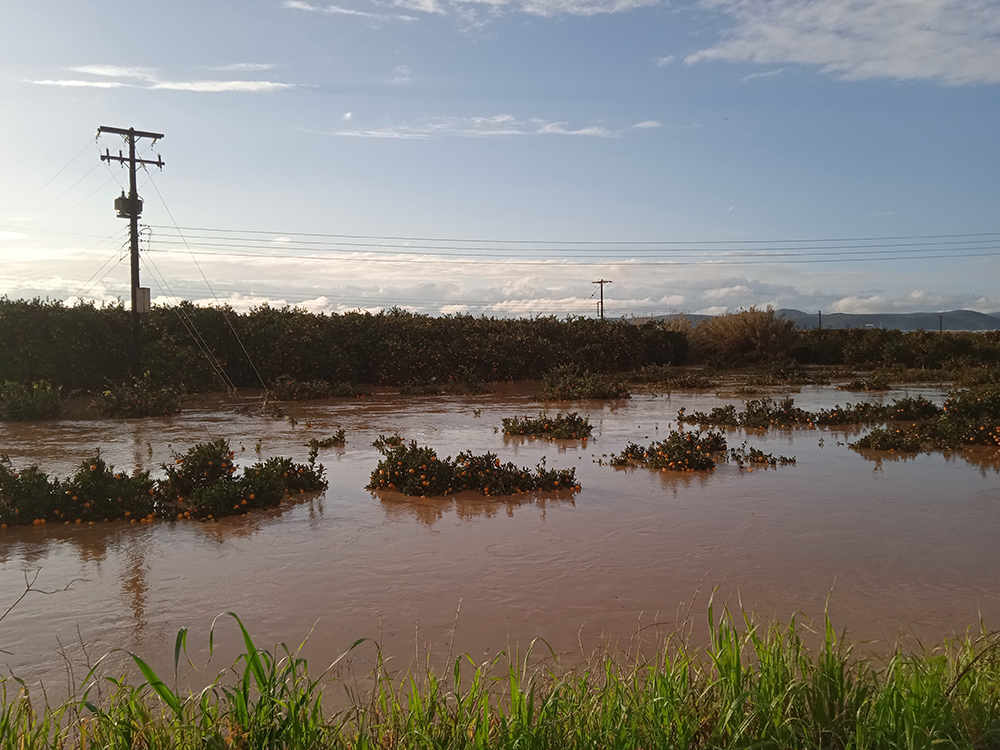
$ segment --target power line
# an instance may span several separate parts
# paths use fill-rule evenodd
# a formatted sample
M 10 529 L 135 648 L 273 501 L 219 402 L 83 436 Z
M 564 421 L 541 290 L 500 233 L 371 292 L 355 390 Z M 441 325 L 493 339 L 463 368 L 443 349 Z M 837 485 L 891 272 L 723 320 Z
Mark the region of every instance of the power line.
M 84 147 L 68 162 L 60 169 L 47 181 L 30 196 L 29 197 L 29 201 L 35 197 L 51 183 L 57 178 L 72 164 L 90 148 L 92 144 L 92 141 L 88 140 Z
M 1000 232 L 984 233 L 964 233 L 929 235 L 908 235 L 877 237 L 857 237 L 816 239 L 726 240 L 686 241 L 676 240 L 653 240 L 635 241 L 613 240 L 569 240 L 563 241 L 508 239 L 483 239 L 361 235 L 300 232 L 288 232 L 261 230 L 191 227 L 175 227 L 187 231 L 206 231 L 224 233 L 260 234 L 287 236 L 309 236 L 345 239 L 376 239 L 396 241 L 467 243 L 562 245 L 723 245 L 768 244 L 814 242 L 857 242 L 929 239 L 945 239 L 971 237 L 1000 237 Z M 157 227 L 153 228 L 169 229 L 171 227 Z
M 733 249 L 717 248 L 713 249 L 684 247 L 643 248 L 640 252 L 656 252 L 653 256 L 641 255 L 629 248 L 572 248 L 562 247 L 516 248 L 466 247 L 435 245 L 387 245 L 383 243 L 333 243 L 309 241 L 272 241 L 266 244 L 258 244 L 259 240 L 244 239 L 237 237 L 231 239 L 205 235 L 186 235 L 183 240 L 214 240 L 196 243 L 201 247 L 270 249 L 275 250 L 286 248 L 330 252 L 354 252 L 353 248 L 365 248 L 356 252 L 411 253 L 415 250 L 434 250 L 436 255 L 481 257 L 481 253 L 507 254 L 512 252 L 541 254 L 553 253 L 629 253 L 629 257 L 659 257 L 664 254 L 691 254 L 724 253 L 729 257 L 745 257 L 769 254 L 775 257 L 791 257 L 819 255 L 844 255 L 918 251 L 922 248 L 939 251 L 947 247 L 962 248 L 997 244 L 995 239 L 968 240 L 947 242 L 919 242 L 884 244 L 829 245 L 824 246 L 810 245 L 785 248 L 766 247 Z M 180 244 L 167 239 L 160 241 L 165 244 Z
M 663 266 L 726 266 L 862 262 L 878 262 L 906 260 L 929 260 L 984 257 L 995 257 L 1000 255 L 1000 247 L 983 249 L 996 250 L 996 252 L 970 253 L 955 253 L 931 255 L 896 255 L 889 257 L 871 257 L 833 258 L 802 256 L 750 256 L 755 257 L 775 257 L 781 260 L 730 260 L 726 259 L 690 260 L 665 260 L 661 261 L 626 259 L 599 261 L 575 261 L 571 259 L 546 260 L 514 259 L 497 260 L 451 259 L 439 259 L 432 256 L 422 256 L 406 258 L 357 257 L 351 258 L 308 255 L 225 252 L 189 249 L 185 251 L 155 249 L 162 254 L 187 254 L 204 256 L 257 258 L 263 260 L 290 260 L 376 263 L 392 265 L 403 265 L 413 263 L 430 263 L 446 265 L 550 267 L 554 268 L 626 266 L 630 267 Z

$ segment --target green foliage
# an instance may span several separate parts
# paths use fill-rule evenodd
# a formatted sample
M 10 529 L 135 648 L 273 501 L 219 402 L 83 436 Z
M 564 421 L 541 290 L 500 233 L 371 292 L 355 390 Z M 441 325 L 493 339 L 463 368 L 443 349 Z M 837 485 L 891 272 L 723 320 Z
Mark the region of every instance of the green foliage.
M 742 412 L 733 404 L 716 407 L 710 413 L 698 412 L 687 414 L 683 408 L 678 410 L 678 423 L 762 429 L 773 427 L 858 424 L 897 423 L 892 429 L 873 431 L 852 446 L 863 448 L 914 451 L 924 448 L 953 449 L 974 445 L 1000 446 L 1000 385 L 990 384 L 952 392 L 942 408 L 923 397 L 903 397 L 886 404 L 864 402 L 810 412 L 797 408 L 790 397 L 776 403 L 767 398 L 747 401 Z
M 540 412 L 537 419 L 515 417 L 502 419 L 503 434 L 509 435 L 541 437 L 549 439 L 586 439 L 591 435 L 593 428 L 587 417 L 582 417 L 576 412 L 563 414 L 559 413 L 554 417 Z
M 66 521 L 79 519 L 83 522 L 124 518 L 137 521 L 154 517 L 157 512 L 154 483 L 147 472 L 141 472 L 131 476 L 113 470 L 98 453 L 82 461 L 76 473 L 61 485 L 60 489 L 69 507 L 53 510 L 53 514 L 47 517 L 48 521 L 59 520 Z
M 865 378 L 860 378 L 852 380 L 847 383 L 838 386 L 838 390 L 861 392 L 886 391 L 890 389 L 888 380 L 883 373 L 876 372 Z
M 0 381 L 0 421 L 30 421 L 59 418 L 61 411 L 60 394 L 61 388 L 52 386 L 48 381 L 41 380 L 28 387 L 13 381 Z
M 779 465 L 784 466 L 796 464 L 796 458 L 768 453 L 754 447 L 749 447 L 745 440 L 742 445 L 736 448 L 729 448 L 728 459 L 734 463 L 741 469 L 748 467 L 756 467 L 773 468 Z
M 372 444 L 385 456 L 372 473 L 367 490 L 390 490 L 413 496 L 442 496 L 465 490 L 472 490 L 487 495 L 509 495 L 534 491 L 579 490 L 574 469 L 555 470 L 546 468 L 544 460 L 533 471 L 510 463 L 502 464 L 497 456 L 491 453 L 476 455 L 470 452 L 462 452 L 455 458 L 440 459 L 432 448 L 417 445 L 415 441 L 406 444 L 397 436 L 381 436 Z
M 283 401 L 294 401 L 335 398 L 361 397 L 370 395 L 371 389 L 362 385 L 346 382 L 332 383 L 321 379 L 310 381 L 299 381 L 286 375 L 278 377 L 270 388 L 270 393 L 275 399 Z
M 649 384 L 652 388 L 669 391 L 678 390 L 713 389 L 717 384 L 716 380 L 699 372 L 692 372 L 680 370 L 669 365 L 651 365 L 632 372 L 628 378 L 630 382 Z
M 814 416 L 796 407 L 791 397 L 786 397 L 777 402 L 770 398 L 750 399 L 745 402 L 743 411 L 738 411 L 735 405 L 731 404 L 713 408 L 710 413 L 698 412 L 687 413 L 682 407 L 678 413 L 678 422 L 682 424 L 687 423 L 703 425 L 740 427 L 746 429 L 766 429 L 772 427 L 786 427 L 810 423 Z
M 414 382 L 448 384 L 452 381 L 476 383 L 539 378 L 555 365 L 569 363 L 609 372 L 624 372 L 649 364 L 680 364 L 686 355 L 687 337 L 658 323 L 635 324 L 625 321 L 601 321 L 589 318 L 491 318 L 460 315 L 432 317 L 395 309 L 375 313 L 313 314 L 299 308 L 261 306 L 240 314 L 227 306 L 201 307 L 185 302 L 175 306 L 154 306 L 142 325 L 144 364 L 156 382 L 169 383 L 184 392 L 220 389 L 221 382 L 200 348 L 211 351 L 235 386 L 260 387 L 261 383 L 242 346 L 267 384 L 286 377 L 305 384 L 318 382 L 393 385 Z M 0 337 L 7 355 L 0 360 L 0 380 L 30 382 L 45 379 L 68 390 L 100 391 L 104 383 L 124 380 L 130 315 L 121 304 L 100 308 L 88 305 L 73 307 L 37 300 L 29 302 L 0 298 Z
M 162 483 L 162 492 L 165 498 L 172 501 L 182 501 L 193 494 L 196 490 L 210 486 L 231 478 L 237 470 L 233 462 L 235 454 L 231 449 L 227 440 L 220 438 L 214 441 L 197 444 L 189 448 L 185 454 L 173 453 L 174 464 L 162 464 L 166 476 Z
M 919 452 L 921 448 L 921 441 L 913 433 L 902 428 L 886 428 L 876 427 L 857 441 L 849 444 L 850 448 L 889 451 Z
M 213 518 L 276 505 L 291 494 L 325 490 L 324 467 L 316 464 L 314 453 L 306 464 L 298 464 L 288 458 L 273 457 L 248 467 L 240 476 L 232 462 L 234 454 L 225 440 L 220 440 L 193 446 L 184 455 L 174 454 L 174 464 L 162 466 L 167 476 L 161 480 L 152 480 L 147 472 L 138 472 L 130 476 L 116 471 L 97 453 L 83 461 L 74 475 L 63 481 L 49 477 L 35 466 L 15 472 L 8 457 L 0 457 L 0 524 L 78 523 L 117 520 L 145 522 L 157 517 Z
M 60 483 L 50 478 L 35 465 L 19 471 L 14 470 L 8 456 L 0 456 L 0 524 L 9 525 L 34 523 L 51 516 L 61 498 Z
M 664 471 L 690 471 L 715 469 L 717 461 L 724 459 L 727 446 L 725 437 L 720 433 L 710 431 L 706 433 L 673 430 L 665 440 L 655 441 L 646 447 L 630 442 L 623 452 L 612 456 L 609 462 L 612 466 L 623 466 L 633 463 Z
M 806 750 L 849 748 L 856 750 L 955 748 L 961 750 L 995 747 L 1000 718 L 1000 663 L 996 633 L 974 634 L 911 654 L 898 649 L 879 656 L 862 653 L 838 637 L 828 617 L 817 623 L 763 621 L 745 611 L 735 615 L 709 602 L 707 646 L 698 649 L 682 637 L 668 638 L 661 647 L 622 658 L 610 644 L 583 666 L 569 670 L 556 659 L 539 659 L 529 646 L 525 654 L 502 652 L 484 663 L 462 654 L 442 675 L 430 669 L 399 675 L 378 658 L 365 692 L 355 692 L 357 683 L 334 669 L 312 672 L 301 651 L 280 644 L 269 650 L 259 648 L 240 619 L 232 612 L 215 619 L 208 638 L 211 655 L 222 618 L 235 620 L 244 652 L 212 681 L 187 692 L 173 688 L 140 656 L 129 654 L 139 673 L 129 679 L 101 680 L 108 690 L 96 693 L 88 675 L 79 695 L 62 704 L 33 701 L 26 682 L 13 677 L 0 679 L 0 747 L 4 750 L 53 750 L 67 748 L 281 748 L 285 750 L 516 750 L 593 750 L 597 748 L 764 748 Z M 327 715 L 325 690 L 348 691 L 347 709 Z M 187 629 L 180 630 L 174 643 L 174 666 L 187 656 Z M 333 666 L 365 642 L 360 639 L 349 645 Z
M 536 398 L 543 401 L 587 400 L 592 399 L 626 399 L 631 397 L 627 385 L 606 376 L 599 375 L 575 365 L 567 364 L 554 368 L 545 374 Z
M 314 438 L 309 440 L 307 444 L 309 447 L 315 450 L 344 446 L 346 443 L 346 433 L 343 428 L 339 428 L 335 433 L 327 438 L 321 439 Z
M 154 385 L 148 372 L 142 378 L 136 377 L 121 383 L 109 385 L 101 394 L 97 400 L 97 406 L 102 415 L 112 418 L 137 418 L 173 415 L 180 411 L 178 391 L 171 387 Z

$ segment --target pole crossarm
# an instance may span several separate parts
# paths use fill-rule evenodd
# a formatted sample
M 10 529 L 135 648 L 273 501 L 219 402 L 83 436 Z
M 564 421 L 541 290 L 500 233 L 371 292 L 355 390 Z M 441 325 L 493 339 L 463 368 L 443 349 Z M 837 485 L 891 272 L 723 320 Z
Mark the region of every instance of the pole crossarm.
M 156 166 L 162 169 L 165 163 L 159 155 L 156 161 L 137 158 L 133 159 L 120 153 L 116 155 L 111 153 L 106 149 L 106 153 L 100 155 L 100 161 L 116 161 L 123 165 L 134 161 L 135 164 Z
M 162 134 L 144 131 L 140 131 L 133 129 L 125 129 L 106 126 L 100 126 L 97 131 L 97 136 L 106 133 L 110 133 L 119 135 L 150 138 L 154 140 L 158 140 L 166 137 Z

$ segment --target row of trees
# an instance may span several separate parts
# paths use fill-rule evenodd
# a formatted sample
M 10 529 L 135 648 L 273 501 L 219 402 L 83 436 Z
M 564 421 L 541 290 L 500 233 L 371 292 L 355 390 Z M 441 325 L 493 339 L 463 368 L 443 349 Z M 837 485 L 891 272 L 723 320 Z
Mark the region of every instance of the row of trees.
M 271 385 L 280 375 L 295 379 L 390 385 L 431 382 L 535 379 L 561 364 L 595 372 L 627 372 L 644 366 L 692 363 L 741 366 L 784 360 L 870 369 L 880 367 L 933 368 L 1000 365 L 1000 333 L 904 332 L 883 329 L 799 330 L 771 310 L 751 309 L 710 319 L 694 327 L 679 323 L 608 321 L 579 317 L 491 318 L 460 315 L 433 317 L 396 309 L 376 313 L 313 314 L 298 308 L 261 306 L 241 314 L 228 307 L 199 307 L 183 302 L 176 306 L 156 306 L 143 322 L 144 367 L 155 381 L 189 391 L 214 390 L 224 385 L 218 367 L 235 386 Z M 0 380 L 24 383 L 46 380 L 68 391 L 98 389 L 127 377 L 129 314 L 122 304 L 65 306 L 59 301 L 0 299 Z
M 395 309 L 377 313 L 313 314 L 297 308 L 261 306 L 240 314 L 228 307 L 199 307 L 183 302 L 177 306 L 157 306 L 143 319 L 143 365 L 154 380 L 190 391 L 217 389 L 223 384 L 205 352 L 209 352 L 236 386 L 270 385 L 282 374 L 295 379 L 392 385 L 457 380 L 515 380 L 539 378 L 555 366 L 569 364 L 597 372 L 627 371 L 651 364 L 681 364 L 687 355 L 687 336 L 656 323 L 636 325 L 623 321 L 545 317 L 508 319 L 455 315 L 432 317 Z M 0 298 L 0 381 L 31 382 L 44 379 L 67 390 L 95 390 L 126 377 L 129 315 L 123 305 L 68 307 L 59 302 L 13 300 Z

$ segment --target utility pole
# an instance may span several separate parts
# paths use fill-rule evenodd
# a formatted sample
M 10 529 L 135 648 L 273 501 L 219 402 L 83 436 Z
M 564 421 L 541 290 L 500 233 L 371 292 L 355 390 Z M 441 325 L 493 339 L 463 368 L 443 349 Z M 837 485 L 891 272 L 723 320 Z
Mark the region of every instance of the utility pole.
M 599 307 L 600 311 L 600 315 L 602 322 L 605 318 L 604 313 L 604 304 L 603 289 L 605 284 L 614 283 L 611 281 L 606 280 L 602 279 L 598 281 L 593 281 L 592 283 L 600 285 L 600 302 Z
M 135 144 L 137 138 L 150 138 L 154 144 L 159 139 L 163 138 L 164 134 L 102 126 L 97 131 L 98 136 L 104 133 L 119 134 L 127 140 L 129 153 L 126 157 L 119 148 L 118 155 L 112 155 L 107 148 L 100 157 L 101 161 L 116 161 L 123 166 L 127 163 L 129 167 L 129 195 L 126 197 L 123 191 L 121 196 L 115 200 L 115 207 L 120 218 L 128 218 L 130 222 L 131 292 L 131 336 L 129 369 L 132 376 L 138 378 L 141 374 L 141 347 L 140 314 L 149 312 L 149 288 L 141 289 L 139 285 L 139 241 L 138 220 L 142 210 L 142 202 L 137 193 L 136 180 L 136 165 L 153 165 L 162 169 L 164 163 L 158 154 L 156 161 L 137 158 Z

